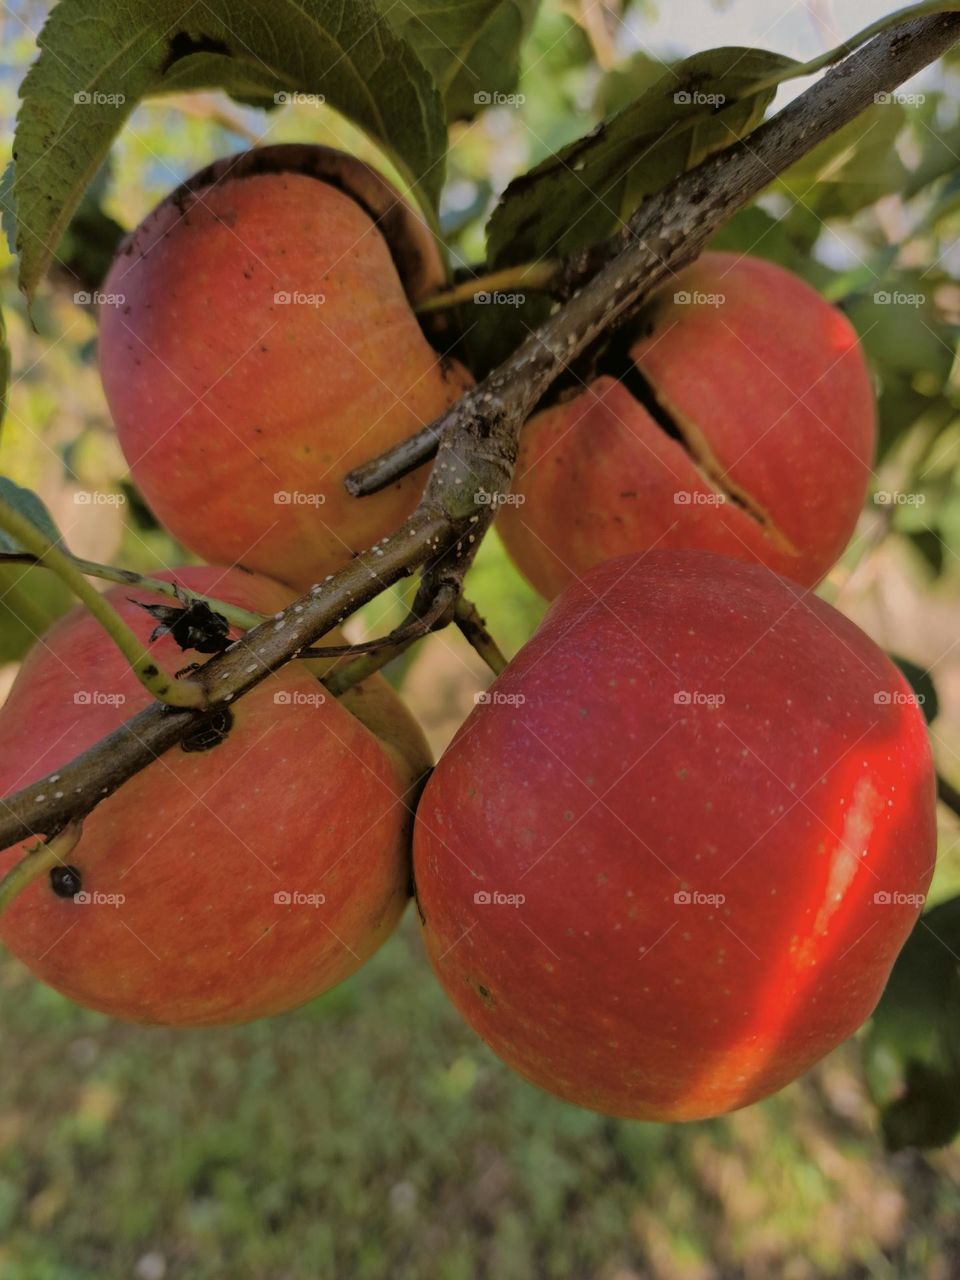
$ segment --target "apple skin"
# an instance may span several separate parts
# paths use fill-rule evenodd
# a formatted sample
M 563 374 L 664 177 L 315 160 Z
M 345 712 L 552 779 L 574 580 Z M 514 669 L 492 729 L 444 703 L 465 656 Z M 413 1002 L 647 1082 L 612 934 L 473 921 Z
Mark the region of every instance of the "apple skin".
M 83 893 L 124 896 L 122 906 L 57 897 L 47 875 L 27 887 L 0 917 L 0 939 L 38 978 L 81 1004 L 129 1021 L 186 1026 L 229 1024 L 284 1012 L 324 992 L 356 970 L 390 934 L 408 902 L 412 787 L 430 764 L 429 749 L 415 721 L 380 677 L 369 680 L 349 699 L 355 709 L 371 703 L 370 722 L 385 733 L 384 742 L 329 695 L 300 663 L 292 663 L 266 679 L 233 707 L 234 725 L 221 744 L 202 752 L 173 748 L 93 809 L 69 862 L 81 871 Z M 132 717 L 151 701 L 109 639 L 85 611 L 73 610 L 29 654 L 0 713 L 0 794 L 6 794 L 50 772 Z M 249 609 L 272 614 L 290 602 L 291 593 L 275 582 L 236 569 L 186 567 L 161 576 Z M 126 598 L 161 601 L 150 593 L 124 586 L 107 594 L 145 641 L 155 621 Z M 151 647 L 167 670 L 177 670 L 195 656 L 164 636 Z M 324 895 L 321 906 L 276 903 L 276 892 Z M 6 872 L 23 850 L 21 845 L 0 853 L 0 871 Z M 96 695 L 85 705 L 75 703 L 77 693 Z
M 439 358 L 422 333 L 405 290 L 415 299 L 443 284 L 443 268 L 429 232 L 389 184 L 361 162 L 328 148 L 282 144 L 219 161 L 166 198 L 122 244 L 102 290 L 124 300 L 100 309 L 99 364 L 107 401 L 133 478 L 160 521 L 187 547 L 214 563 L 240 563 L 305 589 L 390 532 L 412 511 L 422 491 L 426 470 L 404 478 L 378 495 L 360 500 L 348 496 L 342 481 L 350 469 L 410 435 L 457 399 L 472 380 L 457 362 Z M 278 302 L 276 296 L 324 298 L 323 303 Z
M 876 407 L 868 371 L 855 332 L 846 318 L 802 280 L 777 265 L 754 258 L 709 251 L 653 298 L 628 354 L 683 438 L 673 438 L 622 380 L 603 374 L 576 396 L 534 415 L 523 431 L 513 488 L 523 504 L 503 506 L 497 523 L 509 553 L 529 581 L 549 599 L 600 560 L 655 547 L 709 550 L 764 564 L 808 587 L 817 583 L 841 555 L 853 531 L 867 491 L 876 437 Z M 677 303 L 678 294 L 701 300 Z
M 527 1079 L 572 1103 L 615 1116 L 671 1121 L 711 1117 L 751 1103 L 790 1083 L 855 1031 L 870 1014 L 917 915 L 932 874 L 936 844 L 934 774 L 923 720 L 901 675 L 869 638 L 830 606 L 763 567 L 690 550 L 614 559 L 596 568 L 553 603 L 540 628 L 470 715 L 431 776 L 418 810 L 414 842 L 415 881 L 426 951 L 453 1004 L 491 1048 Z M 523 903 L 477 902 L 476 893 L 523 895 Z

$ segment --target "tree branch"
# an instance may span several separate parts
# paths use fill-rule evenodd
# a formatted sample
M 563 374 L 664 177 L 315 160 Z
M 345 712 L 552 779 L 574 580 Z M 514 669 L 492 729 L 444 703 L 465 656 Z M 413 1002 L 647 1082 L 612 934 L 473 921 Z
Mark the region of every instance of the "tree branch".
M 464 637 L 483 660 L 496 677 L 506 669 L 507 660 L 489 631 L 484 620 L 474 604 L 461 597 L 457 603 L 455 611 L 455 623 Z
M 710 235 L 779 173 L 870 104 L 875 93 L 891 90 L 960 39 L 960 16 L 921 19 L 878 37 L 742 142 L 714 156 L 644 204 L 621 237 L 567 265 L 572 297 L 509 358 L 438 420 L 391 454 L 391 462 L 380 460 L 354 474 L 351 492 L 371 492 L 438 453 L 420 507 L 396 532 L 354 559 L 352 563 L 202 666 L 194 675 L 212 704 L 236 700 L 394 582 L 427 564 L 422 590 L 434 598 L 444 585 L 459 582 L 494 514 L 490 496 L 509 489 L 521 426 L 552 380 L 600 334 L 612 326 L 676 268 L 695 258 Z M 54 832 L 83 816 L 130 777 L 199 728 L 203 714 L 155 703 L 52 775 L 0 802 L 0 850 L 31 835 Z
M 779 113 L 741 141 L 707 159 L 643 203 L 620 234 L 567 260 L 560 273 L 560 295 L 572 300 L 526 340 L 509 359 L 442 416 L 389 451 L 352 471 L 345 480 L 348 491 L 359 498 L 377 492 L 434 457 L 441 437 L 456 432 L 466 409 L 491 420 L 491 407 L 516 394 L 520 382 L 527 380 L 526 405 L 531 408 L 568 361 L 679 267 L 695 259 L 713 232 L 730 216 L 760 193 L 776 176 L 871 105 L 878 93 L 889 92 L 952 46 L 960 37 L 960 15 L 946 14 L 912 21 L 875 37 L 868 45 L 836 66 Z

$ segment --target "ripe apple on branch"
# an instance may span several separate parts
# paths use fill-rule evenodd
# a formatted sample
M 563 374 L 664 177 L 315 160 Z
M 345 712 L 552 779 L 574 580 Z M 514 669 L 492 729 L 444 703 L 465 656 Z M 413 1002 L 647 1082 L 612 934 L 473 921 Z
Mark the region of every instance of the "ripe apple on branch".
M 638 205 L 621 231 L 560 259 L 453 280 L 434 225 L 367 164 L 325 147 L 269 146 L 215 162 L 170 194 L 120 246 L 106 279 L 98 351 L 105 392 L 133 478 L 171 534 L 208 563 L 147 577 L 77 559 L 27 501 L 0 501 L 4 556 L 55 571 L 83 601 L 26 660 L 0 716 L 0 939 L 44 980 L 86 1005 L 132 1020 L 174 1025 L 232 1023 L 288 1010 L 326 990 L 363 964 L 394 928 L 413 890 L 431 963 L 455 1004 L 491 1047 L 530 1080 L 575 1103 L 612 1114 L 678 1121 L 719 1114 L 770 1094 L 809 1068 L 868 1019 L 923 904 L 936 856 L 936 779 L 922 714 L 898 670 L 860 629 L 809 591 L 844 552 L 865 495 L 875 440 L 875 404 L 864 357 L 849 322 L 797 276 L 749 256 L 701 252 L 712 233 L 798 158 L 957 40 L 960 19 L 919 8 L 802 68 L 778 68 L 740 88 L 748 113 L 727 139 Z M 420 727 L 375 671 L 404 648 L 456 621 L 499 677 L 432 772 Z M 510 483 L 499 523 L 512 556 L 552 604 L 541 627 L 508 665 L 463 595 L 463 579 Z M 528 278 L 554 308 L 490 373 L 466 369 L 461 310 L 472 289 Z M 334 630 L 362 605 L 416 570 L 421 576 L 407 621 L 377 642 L 350 646 Z M 839 62 L 781 113 L 753 129 L 777 82 Z M 21 233 L 27 288 L 42 265 Z M 125 584 L 100 597 L 90 575 Z

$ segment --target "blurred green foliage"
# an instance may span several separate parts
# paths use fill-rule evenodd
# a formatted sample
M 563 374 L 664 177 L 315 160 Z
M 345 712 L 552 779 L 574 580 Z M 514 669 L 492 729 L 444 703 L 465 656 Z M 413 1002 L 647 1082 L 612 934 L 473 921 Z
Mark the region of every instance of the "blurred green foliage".
M 810 1077 L 769 1101 L 719 1121 L 676 1127 L 616 1121 L 571 1108 L 526 1084 L 495 1059 L 462 1023 L 433 980 L 409 917 L 400 934 L 349 982 L 297 1014 L 231 1030 L 181 1033 L 126 1027 L 78 1008 L 35 983 L 11 961 L 0 961 L 6 1071 L 0 1077 L 0 1279 L 5 1280 L 222 1280 L 227 1276 L 255 1280 L 546 1280 L 722 1280 L 918 1279 L 946 1280 L 960 1244 L 960 1160 L 955 1150 L 927 1157 L 883 1157 L 851 1044 Z

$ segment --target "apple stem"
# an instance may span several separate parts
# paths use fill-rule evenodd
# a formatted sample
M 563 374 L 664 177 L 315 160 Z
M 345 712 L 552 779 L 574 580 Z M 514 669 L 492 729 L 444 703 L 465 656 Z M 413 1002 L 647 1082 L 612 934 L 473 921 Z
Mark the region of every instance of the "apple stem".
M 207 700 L 205 688 L 195 681 L 178 681 L 160 669 L 155 660 L 109 602 L 88 582 L 70 554 L 57 546 L 34 524 L 8 504 L 0 500 L 0 528 L 35 556 L 38 561 L 58 576 L 103 627 L 123 654 L 140 682 L 156 700 L 172 706 L 189 708 L 205 706 Z
M 390 636 L 361 645 L 340 647 L 343 656 L 351 657 L 350 661 L 338 666 L 336 661 L 321 668 L 322 657 L 318 656 L 307 663 L 327 689 L 335 696 L 339 696 L 363 681 L 402 654 L 436 628 L 431 615 L 420 619 L 413 619 Z M 506 668 L 507 660 L 489 632 L 475 605 L 460 597 L 454 606 L 453 621 L 496 676 Z M 319 655 L 337 658 L 336 650 L 317 651 Z
M 64 548 L 63 553 L 82 574 L 112 583 L 130 586 L 164 596 L 184 604 L 203 603 L 226 618 L 232 625 L 243 630 L 249 630 L 264 621 L 264 616 L 241 608 L 214 597 L 194 592 L 181 585 L 134 571 L 101 564 L 75 555 Z M 0 553 L 0 565 L 22 563 L 50 569 L 50 565 L 41 561 L 37 555 L 25 553 Z
M 426 607 L 418 610 L 419 592 L 410 615 L 404 623 L 385 636 L 357 644 L 304 650 L 306 655 L 315 659 L 349 657 L 354 660 L 338 667 L 335 662 L 319 678 L 336 697 L 358 684 L 433 631 L 441 629 L 452 620 L 457 588 L 453 583 L 445 583 L 443 589 L 426 599 Z
M 491 294 L 526 289 L 537 292 L 548 292 L 559 277 L 561 264 L 557 259 L 521 264 L 470 278 L 421 300 L 414 309 L 419 315 L 447 309 L 466 303 L 474 303 L 478 305 L 489 302 Z
M 402 654 L 424 636 L 422 635 L 410 635 L 403 639 L 391 642 L 387 640 L 378 648 L 357 656 L 348 662 L 328 671 L 321 679 L 326 688 L 337 698 L 363 681 Z
M 467 641 L 476 651 L 496 677 L 500 675 L 508 665 L 508 661 L 489 631 L 483 618 L 473 603 L 461 597 L 457 602 L 454 618 L 455 623 Z
M 58 834 L 46 840 L 40 840 L 26 849 L 24 855 L 0 880 L 0 915 L 4 912 L 17 895 L 32 882 L 49 870 L 66 864 L 66 860 L 78 843 L 82 832 L 82 821 L 69 822 Z

